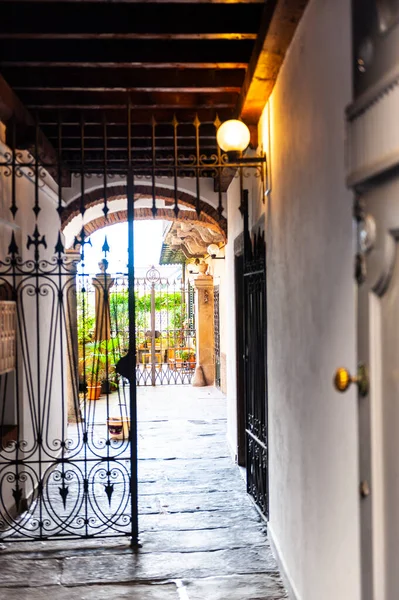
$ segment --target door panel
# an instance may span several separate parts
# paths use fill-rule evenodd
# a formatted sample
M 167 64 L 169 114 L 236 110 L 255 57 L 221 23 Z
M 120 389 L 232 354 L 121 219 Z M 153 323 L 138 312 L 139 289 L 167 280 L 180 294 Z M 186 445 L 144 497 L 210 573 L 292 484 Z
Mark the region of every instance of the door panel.
M 385 565 L 386 561 L 385 542 L 385 498 L 384 465 L 384 410 L 382 378 L 382 362 L 383 358 L 382 345 L 383 336 L 381 318 L 382 307 L 380 298 L 372 292 L 369 296 L 370 322 L 370 370 L 372 377 L 370 384 L 371 450 L 371 469 L 373 480 L 373 505 L 372 520 L 373 542 L 372 546 L 374 561 L 373 568 L 374 580 L 373 584 L 375 600 L 385 600 L 386 596 Z
M 266 249 L 264 235 L 260 233 L 254 236 L 253 242 L 246 250 L 245 254 L 243 279 L 244 301 L 243 327 L 244 331 L 244 380 L 246 423 L 246 451 L 247 491 L 252 497 L 262 513 L 268 518 L 269 495 L 268 482 L 268 409 L 267 386 L 267 319 L 266 296 Z
M 362 569 L 363 600 L 389 600 L 396 597 L 399 586 L 399 571 L 397 567 L 397 558 L 399 551 L 399 390 L 399 311 L 399 208 L 397 200 L 399 192 L 399 179 L 391 178 L 381 182 L 363 195 L 364 217 L 358 225 L 361 230 L 367 220 L 375 225 L 375 240 L 372 247 L 365 253 L 365 281 L 359 286 L 358 327 L 358 360 L 368 366 L 370 371 L 370 389 L 367 397 L 359 397 L 359 434 L 360 482 L 368 482 L 370 489 L 370 495 L 361 492 Z

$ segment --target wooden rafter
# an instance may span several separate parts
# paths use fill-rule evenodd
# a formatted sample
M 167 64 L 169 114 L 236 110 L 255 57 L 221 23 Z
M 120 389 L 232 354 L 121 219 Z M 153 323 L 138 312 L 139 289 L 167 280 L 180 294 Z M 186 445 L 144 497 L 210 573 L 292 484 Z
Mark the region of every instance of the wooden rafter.
M 274 0 L 269 2 L 263 16 L 260 33 L 256 42 L 239 99 L 237 103 L 236 112 L 246 123 L 254 125 L 258 122 L 264 107 L 272 91 L 285 56 L 299 22 L 308 3 L 308 0 Z
M 168 4 L 191 4 L 216 5 L 225 4 L 229 5 L 240 4 L 263 4 L 266 0 L 168 0 Z M 107 3 L 114 4 L 116 0 L 2 0 L 3 3 L 27 3 L 34 4 L 39 2 L 42 3 L 55 4 L 63 2 L 72 3 Z M 132 4 L 164 4 L 166 0 L 117 0 L 121 3 Z

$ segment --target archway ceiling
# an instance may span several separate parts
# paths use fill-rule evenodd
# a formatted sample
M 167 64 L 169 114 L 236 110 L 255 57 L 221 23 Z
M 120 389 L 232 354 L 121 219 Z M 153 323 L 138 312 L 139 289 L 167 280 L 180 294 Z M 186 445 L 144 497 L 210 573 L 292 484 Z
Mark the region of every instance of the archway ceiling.
M 151 149 L 151 119 L 153 114 L 157 122 L 157 153 L 168 156 L 173 148 L 173 129 L 169 126 L 175 114 L 180 124 L 179 129 L 179 154 L 189 157 L 195 149 L 195 129 L 192 125 L 197 113 L 202 124 L 200 130 L 201 151 L 211 154 L 216 150 L 214 121 L 217 113 L 221 120 L 235 116 L 242 116 L 248 124 L 256 125 L 307 0 L 171 0 L 121 1 L 95 0 L 1 0 L 0 41 L 0 119 L 7 121 L 13 112 L 24 127 L 32 124 L 32 114 L 37 115 L 43 134 L 38 141 L 48 156 L 57 147 L 58 119 L 61 113 L 63 124 L 62 158 L 72 172 L 76 166 L 80 150 L 80 121 L 83 113 L 85 124 L 85 160 L 89 164 L 101 163 L 105 151 L 102 142 L 104 116 L 108 124 L 108 163 L 117 165 L 126 150 L 126 103 L 130 101 L 133 119 L 133 149 L 135 161 Z M 32 136 L 22 126 L 20 135 Z

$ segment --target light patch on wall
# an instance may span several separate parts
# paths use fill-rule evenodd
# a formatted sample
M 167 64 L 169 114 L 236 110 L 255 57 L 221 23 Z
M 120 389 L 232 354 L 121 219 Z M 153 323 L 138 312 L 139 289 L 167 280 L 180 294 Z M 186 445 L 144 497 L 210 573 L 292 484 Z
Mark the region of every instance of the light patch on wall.
M 270 97 L 263 110 L 258 127 L 258 139 L 260 140 L 261 150 L 266 154 L 266 173 L 265 175 L 266 179 L 264 189 L 265 189 L 265 201 L 271 192 L 271 140 L 272 102 Z

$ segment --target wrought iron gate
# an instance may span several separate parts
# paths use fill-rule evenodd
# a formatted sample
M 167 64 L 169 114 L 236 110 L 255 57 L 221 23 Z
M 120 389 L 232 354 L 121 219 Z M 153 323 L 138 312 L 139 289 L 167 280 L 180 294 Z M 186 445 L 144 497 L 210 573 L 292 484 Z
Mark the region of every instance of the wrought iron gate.
M 264 234 L 255 235 L 253 241 L 250 240 L 248 230 L 248 215 L 244 213 L 244 345 L 245 350 L 244 361 L 244 374 L 246 425 L 246 454 L 247 490 L 263 514 L 268 518 L 268 431 L 267 386 L 267 321 L 266 298 L 266 251 Z M 247 211 L 247 197 L 244 201 L 244 211 Z
M 106 537 L 129 535 L 135 545 L 138 534 L 137 507 L 137 436 L 136 415 L 133 223 L 134 180 L 130 136 L 127 136 L 125 175 L 127 181 L 128 247 L 128 272 L 122 278 L 128 291 L 126 322 L 127 331 L 124 361 L 124 378 L 118 377 L 115 366 L 121 356 L 117 343 L 118 331 L 111 330 L 110 311 L 110 287 L 121 282 L 109 274 L 107 256 L 111 250 L 105 242 L 99 273 L 88 274 L 85 263 L 85 248 L 89 237 L 85 229 L 86 186 L 93 169 L 85 164 L 85 132 L 83 122 L 80 131 L 80 168 L 71 174 L 79 180 L 80 212 L 82 225 L 69 254 L 66 250 L 64 234 L 60 226 L 60 217 L 66 209 L 63 186 L 65 165 L 62 153 L 62 125 L 59 124 L 58 164 L 48 164 L 40 151 L 41 131 L 36 123 L 32 152 L 17 150 L 18 128 L 14 122 L 9 127 L 10 152 L 4 145 L 0 147 L 0 171 L 1 205 L 9 200 L 9 237 L 0 239 L 0 296 L 2 300 L 1 328 L 7 328 L 7 336 L 1 336 L 0 407 L 0 539 L 10 541 Z M 103 194 L 102 210 L 106 219 L 109 165 L 106 159 L 106 134 L 104 134 L 105 157 L 102 174 Z M 90 286 L 95 288 L 95 311 L 91 325 L 87 299 Z M 59 181 L 58 190 L 50 174 Z M 127 127 L 131 128 L 129 111 Z
M 135 190 L 139 179 L 149 180 L 151 213 L 157 215 L 157 178 L 168 178 L 168 189 L 173 192 L 172 210 L 176 218 L 180 211 L 179 178 L 192 177 L 196 200 L 191 207 L 200 219 L 206 212 L 201 195 L 202 178 L 212 178 L 218 191 L 217 214 L 223 220 L 222 183 L 224 177 L 244 164 L 244 159 L 226 156 L 216 145 L 216 132 L 220 122 L 201 124 L 196 114 L 191 122 L 179 123 L 175 117 L 158 124 L 153 117 L 139 113 L 135 123 L 129 99 L 125 111 L 82 114 L 73 109 L 65 115 L 45 111 L 21 125 L 12 117 L 7 124 L 7 145 L 0 141 L 0 224 L 8 230 L 0 239 L 0 299 L 12 303 L 16 326 L 0 349 L 8 355 L 0 362 L 8 366 L 0 372 L 0 538 L 9 540 L 48 539 L 130 535 L 136 544 L 138 533 L 137 500 L 136 332 L 135 328 L 134 215 Z M 87 210 L 95 205 L 106 223 L 111 212 L 109 198 L 111 185 L 121 183 L 125 188 L 128 228 L 128 269 L 126 274 L 109 274 L 107 257 L 111 249 L 105 241 L 100 271 L 89 275 L 85 263 L 85 249 L 89 240 Z M 123 287 L 127 293 L 128 315 L 122 346 L 121 322 L 112 322 L 112 289 Z M 94 286 L 97 297 L 94 329 L 89 332 L 87 294 L 90 286 Z M 80 218 L 81 222 L 72 247 L 66 243 L 69 218 Z M 166 377 L 156 369 L 156 336 L 151 348 L 151 377 Z M 245 167 L 263 175 L 261 160 L 245 159 Z M 175 353 L 174 377 L 181 377 Z M 99 385 L 102 379 L 102 400 L 95 400 Z M 90 195 L 93 189 L 100 192 L 93 205 Z M 191 367 L 184 376 L 190 378 Z

